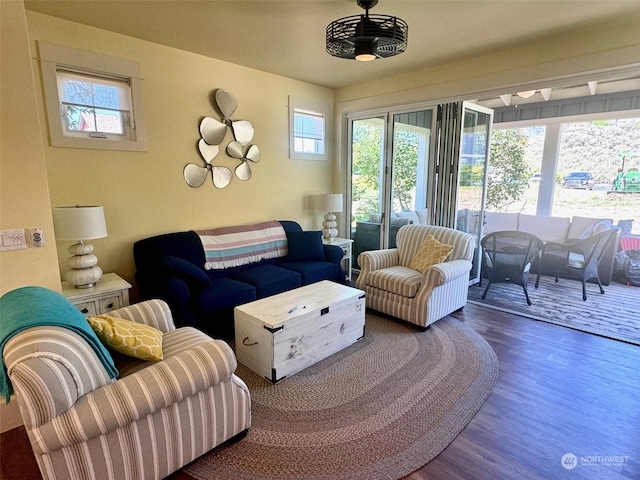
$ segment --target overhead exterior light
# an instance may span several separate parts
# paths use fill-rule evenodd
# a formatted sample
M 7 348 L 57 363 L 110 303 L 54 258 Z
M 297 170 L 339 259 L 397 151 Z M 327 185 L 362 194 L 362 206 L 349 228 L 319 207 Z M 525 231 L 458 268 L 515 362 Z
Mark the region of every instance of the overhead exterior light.
M 326 29 L 326 49 L 329 54 L 335 57 L 363 61 L 371 61 L 377 58 L 385 58 L 397 55 L 405 51 L 407 47 L 408 31 L 408 26 L 406 22 L 394 16 L 384 15 L 370 15 L 369 10 L 377 4 L 379 0 L 357 0 L 357 4 L 365 10 L 365 14 L 344 17 L 330 23 Z
M 529 90 L 527 91 L 517 92 L 517 95 L 524 99 L 528 98 L 532 96 L 536 93 L 537 90 Z
M 510 106 L 511 105 L 512 95 L 510 94 L 502 94 L 504 95 L 499 95 L 500 98 L 506 106 Z

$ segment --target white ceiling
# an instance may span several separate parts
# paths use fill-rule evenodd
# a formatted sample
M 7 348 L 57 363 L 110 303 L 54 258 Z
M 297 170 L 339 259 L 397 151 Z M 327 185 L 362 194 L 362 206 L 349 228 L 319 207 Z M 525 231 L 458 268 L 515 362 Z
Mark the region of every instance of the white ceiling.
M 25 0 L 25 8 L 32 10 L 276 74 L 332 88 L 340 87 L 432 66 L 560 33 L 592 26 L 623 24 L 633 18 L 640 19 L 640 0 L 506 0 L 500 1 L 478 0 L 381 0 L 371 12 L 398 16 L 409 23 L 409 44 L 406 52 L 396 57 L 364 63 L 330 57 L 325 51 L 325 29 L 330 22 L 338 18 L 363 13 L 354 0 L 300 0 L 290 1 L 268 0 L 257 1 L 125 0 Z

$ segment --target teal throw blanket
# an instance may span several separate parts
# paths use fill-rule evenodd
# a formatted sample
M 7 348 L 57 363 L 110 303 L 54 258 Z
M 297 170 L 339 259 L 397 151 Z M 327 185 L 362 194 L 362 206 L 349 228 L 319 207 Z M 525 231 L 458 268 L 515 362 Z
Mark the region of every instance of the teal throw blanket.
M 27 329 L 40 326 L 57 326 L 67 328 L 82 336 L 94 350 L 106 369 L 111 378 L 116 378 L 118 373 L 112 358 L 108 351 L 100 341 L 84 316 L 62 295 L 54 291 L 42 287 L 28 286 L 11 291 L 0 297 L 0 360 L 2 364 L 0 371 L 0 394 L 8 404 L 14 390 L 8 377 L 3 355 L 4 346 L 11 337 L 20 332 Z

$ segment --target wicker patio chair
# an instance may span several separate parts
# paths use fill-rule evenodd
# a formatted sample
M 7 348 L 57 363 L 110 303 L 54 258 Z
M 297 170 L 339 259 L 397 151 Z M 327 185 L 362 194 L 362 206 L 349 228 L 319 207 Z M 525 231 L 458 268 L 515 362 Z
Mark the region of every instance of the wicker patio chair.
M 554 276 L 557 283 L 560 276 L 572 278 L 580 280 L 582 284 L 582 297 L 586 302 L 586 282 L 592 279 L 596 280 L 601 294 L 605 293 L 598 274 L 598 266 L 611 242 L 615 240 L 617 233 L 617 229 L 610 229 L 582 240 L 564 243 L 547 242 L 544 246 L 541 255 L 535 287 L 538 288 L 540 275 L 549 273 Z
M 515 231 L 498 231 L 487 235 L 481 240 L 481 244 L 483 252 L 482 265 L 483 276 L 489 281 L 481 298 L 485 298 L 492 284 L 497 283 L 511 283 L 519 285 L 523 288 L 527 304 L 532 305 L 527 291 L 528 277 L 532 259 L 543 249 L 543 242 L 536 236 L 530 233 Z

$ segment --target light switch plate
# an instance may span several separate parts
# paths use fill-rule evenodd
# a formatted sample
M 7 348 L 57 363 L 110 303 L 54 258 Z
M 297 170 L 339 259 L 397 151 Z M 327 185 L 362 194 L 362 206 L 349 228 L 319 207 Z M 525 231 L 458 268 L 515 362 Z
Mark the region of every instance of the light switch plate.
M 27 247 L 25 240 L 25 234 L 24 230 L 20 229 L 13 230 L 0 230 L 0 251 L 4 251 L 26 249 Z

